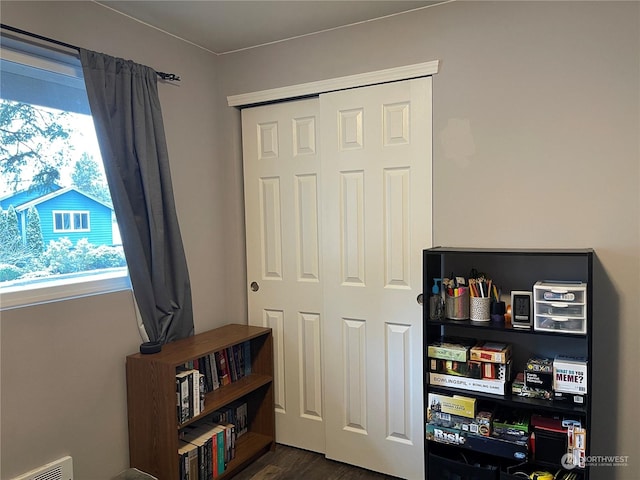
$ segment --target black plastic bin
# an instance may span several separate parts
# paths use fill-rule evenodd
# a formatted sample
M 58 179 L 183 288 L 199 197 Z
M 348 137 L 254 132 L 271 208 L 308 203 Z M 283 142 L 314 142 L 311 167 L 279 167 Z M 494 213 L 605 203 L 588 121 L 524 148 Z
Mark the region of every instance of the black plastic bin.
M 498 467 L 494 465 L 475 462 L 475 459 L 463 455 L 457 456 L 457 459 L 441 456 L 430 452 L 428 457 L 427 480 L 499 480 L 499 471 Z

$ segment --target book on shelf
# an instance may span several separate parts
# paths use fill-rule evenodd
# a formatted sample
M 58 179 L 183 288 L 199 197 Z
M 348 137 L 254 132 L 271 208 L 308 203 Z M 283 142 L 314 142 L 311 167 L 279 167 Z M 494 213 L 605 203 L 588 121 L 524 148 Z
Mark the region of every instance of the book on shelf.
M 192 418 L 199 415 L 201 410 L 200 406 L 201 402 L 200 387 L 200 371 L 193 369 L 195 370 L 190 370 L 189 381 L 189 385 L 191 390 L 190 407 L 190 418 Z
M 180 480 L 199 480 L 203 478 L 215 479 L 219 477 L 226 471 L 228 463 L 235 457 L 235 443 L 236 439 L 235 426 L 230 423 L 221 424 L 213 423 L 204 423 L 195 425 L 188 425 L 181 430 L 178 453 L 180 465 Z
M 181 480 L 198 480 L 199 470 L 197 446 L 182 439 L 180 439 L 178 453 L 180 464 L 180 475 Z
M 231 382 L 235 382 L 238 378 L 235 358 L 233 350 L 233 347 L 229 347 L 225 350 L 231 381 Z
M 213 391 L 213 386 L 211 366 L 208 356 L 206 356 L 199 359 L 199 369 L 200 373 L 204 376 L 204 383 L 205 391 L 208 392 Z
M 244 402 L 234 404 L 236 419 L 237 433 L 238 438 L 248 432 L 248 415 L 247 404 L 248 403 Z
M 244 376 L 244 365 L 242 355 L 243 357 L 243 344 L 238 344 L 233 347 L 233 349 L 235 362 L 237 371 L 237 375 L 238 379 L 243 378 Z
M 220 383 L 218 374 L 218 370 L 216 364 L 215 357 L 214 353 L 212 353 L 208 355 L 208 360 L 210 364 L 211 368 L 212 382 L 212 390 L 216 390 L 220 387 Z
M 176 398 L 178 423 L 183 423 L 196 416 L 200 415 L 204 408 L 205 392 L 204 377 L 197 369 L 186 369 L 186 367 L 179 367 L 176 373 Z
M 181 431 L 182 439 L 196 446 L 198 457 L 198 479 L 204 479 L 213 478 L 213 449 L 212 451 L 213 438 L 212 433 L 213 427 L 206 425 L 189 425 Z
M 217 352 L 211 353 L 192 361 L 187 362 L 179 369 L 186 370 L 197 370 L 204 376 L 204 392 L 211 392 L 218 389 L 220 386 L 227 385 L 236 381 L 251 373 L 251 343 L 247 341 L 226 348 Z
M 231 379 L 228 367 L 228 362 L 225 349 L 218 352 L 215 352 L 216 364 L 218 368 L 219 377 L 221 386 L 227 385 L 231 383 Z
M 227 463 L 235 458 L 236 429 L 234 424 L 230 423 L 224 423 L 225 431 L 226 435 L 225 442 L 225 447 L 226 449 L 225 454 L 225 458 Z
M 204 377 L 204 385 L 205 393 L 213 391 L 219 388 L 220 384 L 218 376 L 218 369 L 215 360 L 215 355 L 212 353 L 198 359 L 198 369 Z
M 199 413 L 202 413 L 204 411 L 205 397 L 206 392 L 205 379 L 203 374 L 199 373 L 198 374 L 198 381 L 199 387 L 198 391 L 199 397 Z
M 226 440 L 225 427 L 221 425 L 216 425 L 213 430 L 212 433 L 214 440 L 214 445 L 215 449 L 213 461 L 214 474 L 214 478 L 224 473 L 226 464 L 225 453 L 226 448 L 225 444 Z
M 252 373 L 251 368 L 251 342 L 246 340 L 243 344 L 243 349 L 244 371 L 244 375 L 247 376 Z
M 240 376 L 243 377 L 245 376 L 245 372 L 246 368 L 244 358 L 244 343 L 242 344 L 236 345 L 237 358 L 238 370 Z
M 190 419 L 190 401 L 191 391 L 189 387 L 189 377 L 190 375 L 188 369 L 183 371 L 179 371 L 176 375 L 176 387 L 177 413 L 178 423 L 183 423 Z
M 242 435 L 247 432 L 247 402 L 237 401 L 213 412 L 211 418 L 214 423 L 225 424 L 233 424 L 235 437 L 233 438 L 238 438 Z

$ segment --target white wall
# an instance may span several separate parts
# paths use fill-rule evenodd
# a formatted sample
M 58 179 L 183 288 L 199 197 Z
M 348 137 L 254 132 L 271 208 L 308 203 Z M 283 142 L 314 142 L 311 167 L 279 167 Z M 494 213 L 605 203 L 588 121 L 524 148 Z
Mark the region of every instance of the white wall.
M 637 285 L 640 278 L 639 118 L 640 100 L 640 4 L 633 2 L 455 2 L 375 22 L 218 57 L 118 15 L 92 2 L 2 2 L 2 22 L 76 45 L 129 59 L 182 76 L 180 84 L 160 86 L 177 205 L 192 281 L 197 332 L 231 321 L 246 322 L 243 203 L 239 111 L 226 106 L 225 96 L 438 59 L 442 62 L 434 81 L 434 244 L 450 246 L 540 247 L 592 247 L 596 249 L 594 374 L 594 454 L 630 455 L 631 467 L 595 470 L 594 479 L 636 480 L 640 474 L 640 449 L 632 427 L 640 397 L 637 382 L 625 372 L 640 364 Z M 108 479 L 128 465 L 123 357 L 137 349 L 139 342 L 128 293 L 121 293 L 2 313 L 1 324 L 1 478 L 5 479 L 69 453 L 74 459 L 77 479 Z M 467 198 L 483 197 L 487 211 L 473 214 Z

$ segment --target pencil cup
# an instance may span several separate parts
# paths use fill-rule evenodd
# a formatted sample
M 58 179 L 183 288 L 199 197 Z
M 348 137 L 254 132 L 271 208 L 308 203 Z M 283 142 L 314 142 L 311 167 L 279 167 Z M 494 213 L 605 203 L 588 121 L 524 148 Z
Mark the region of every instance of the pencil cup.
M 490 307 L 491 301 L 490 297 L 470 297 L 470 319 L 473 321 L 490 321 Z
M 447 293 L 445 297 L 445 316 L 450 319 L 457 320 L 465 320 L 469 319 L 469 292 L 468 288 L 458 289 L 458 295 L 450 295 Z

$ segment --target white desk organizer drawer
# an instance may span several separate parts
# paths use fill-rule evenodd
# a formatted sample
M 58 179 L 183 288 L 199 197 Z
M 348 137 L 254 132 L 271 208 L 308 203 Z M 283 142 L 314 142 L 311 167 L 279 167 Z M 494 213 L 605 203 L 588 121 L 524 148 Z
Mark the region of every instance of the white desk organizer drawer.
M 534 330 L 579 334 L 586 334 L 586 284 L 579 282 L 545 282 L 539 281 L 534 286 Z

